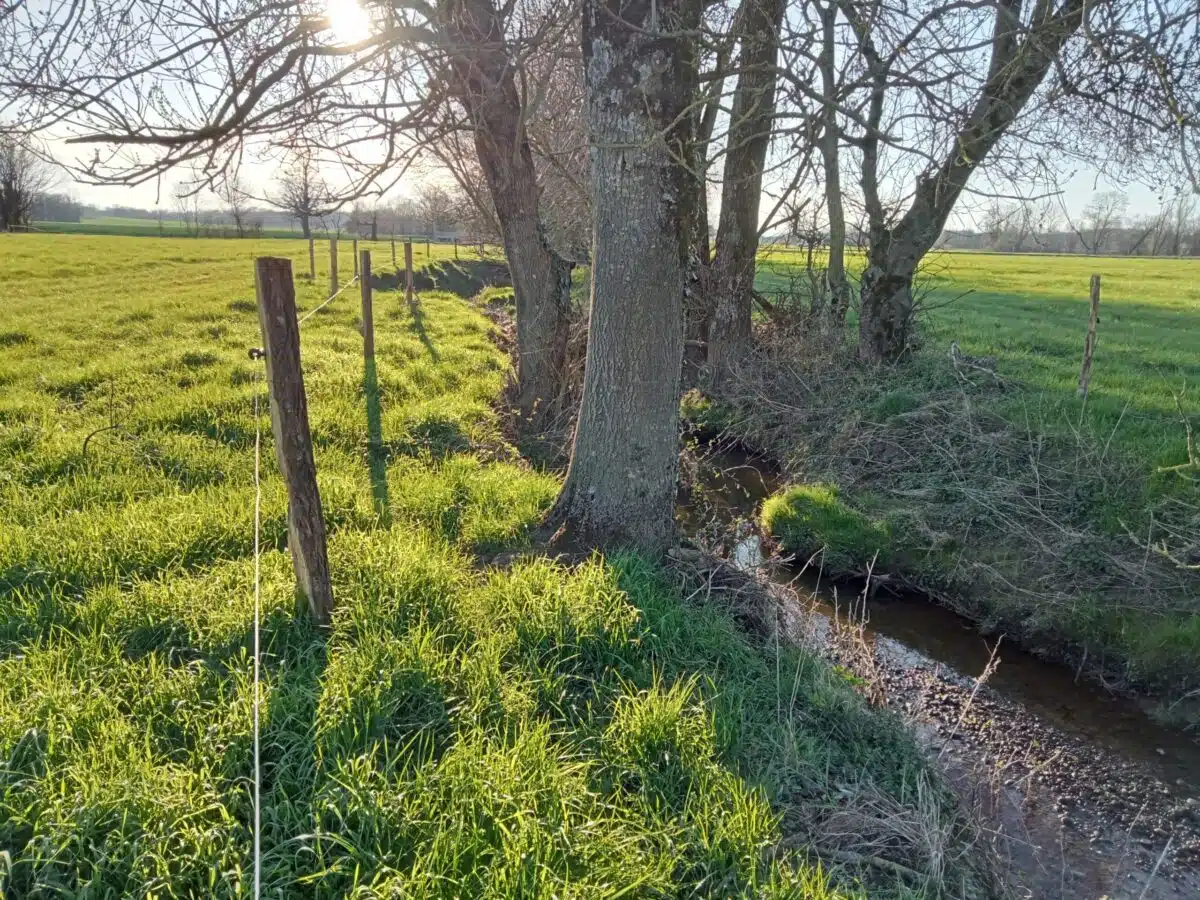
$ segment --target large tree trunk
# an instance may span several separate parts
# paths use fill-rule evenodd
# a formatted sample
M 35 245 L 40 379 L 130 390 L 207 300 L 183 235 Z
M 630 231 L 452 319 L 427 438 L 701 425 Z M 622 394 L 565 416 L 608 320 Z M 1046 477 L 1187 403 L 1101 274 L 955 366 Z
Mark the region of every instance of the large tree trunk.
M 551 247 L 539 215 L 539 189 L 512 65 L 505 42 L 502 23 L 492 0 L 462 0 L 444 5 L 444 25 L 455 46 L 450 55 L 456 95 L 473 117 L 475 146 L 497 214 L 513 284 L 516 303 L 518 367 L 517 407 L 524 423 L 537 431 L 557 410 L 565 363 L 570 307 L 570 264 Z
M 723 381 L 732 363 L 748 349 L 751 333 L 751 302 L 759 235 L 759 215 L 763 170 L 774 120 L 776 75 L 775 67 L 785 0 L 743 0 L 740 73 L 734 95 L 728 133 L 714 267 L 717 273 L 714 315 L 709 333 L 707 356 L 710 380 L 715 387 Z
M 694 71 L 687 34 L 694 32 L 699 16 L 699 0 L 587 0 L 584 5 L 584 53 L 586 64 L 594 216 L 591 314 L 584 385 L 569 471 L 550 523 L 564 525 L 570 541 L 592 546 L 628 546 L 659 553 L 675 541 L 674 509 L 678 472 L 678 403 L 683 341 L 682 298 L 696 185 L 679 161 L 688 158 L 689 117 L 682 114 L 693 97 Z
M 910 245 L 905 249 L 884 243 L 871 245 L 868 249 L 867 266 L 862 275 L 860 289 L 859 358 L 869 362 L 898 359 L 910 343 L 913 312 L 913 282 L 918 262 L 925 251 L 918 245 Z

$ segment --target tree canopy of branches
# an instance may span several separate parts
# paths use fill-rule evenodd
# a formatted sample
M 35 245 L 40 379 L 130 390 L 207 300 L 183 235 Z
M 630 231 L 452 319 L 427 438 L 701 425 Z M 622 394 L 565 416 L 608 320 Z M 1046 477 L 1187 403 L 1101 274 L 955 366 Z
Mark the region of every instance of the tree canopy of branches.
M 1134 0 L 1006 0 L 984 3 L 923 0 L 919 2 L 816 0 L 800 3 L 788 18 L 779 75 L 786 107 L 820 116 L 820 139 L 831 226 L 840 203 L 857 205 L 865 221 L 867 264 L 860 283 L 859 357 L 870 362 L 897 359 L 908 348 L 914 312 L 912 281 L 919 262 L 934 244 L 963 193 L 988 195 L 991 185 L 1032 184 L 1050 177 L 1055 160 L 1073 159 L 1094 164 L 1151 159 L 1195 183 L 1194 144 L 1200 116 L 1200 9 L 1186 2 L 1146 5 Z M 831 227 L 831 255 L 837 257 L 845 238 L 840 227 Z M 840 191 L 834 181 L 855 170 L 855 189 Z M 801 130 L 791 140 L 805 145 L 812 137 Z

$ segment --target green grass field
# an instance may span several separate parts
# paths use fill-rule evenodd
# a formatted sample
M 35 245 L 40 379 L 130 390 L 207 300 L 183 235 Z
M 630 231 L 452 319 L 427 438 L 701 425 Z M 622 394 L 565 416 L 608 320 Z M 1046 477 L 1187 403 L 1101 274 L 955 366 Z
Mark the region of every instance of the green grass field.
M 687 599 L 675 577 L 636 557 L 599 558 L 572 567 L 531 555 L 501 569 L 485 565 L 495 551 L 521 548 L 559 487 L 556 478 L 530 470 L 503 442 L 493 407 L 509 370 L 482 315 L 454 295 L 426 292 L 415 315 L 394 291 L 376 292 L 377 371 L 364 373 L 356 291 L 349 291 L 304 325 L 302 353 L 338 610 L 328 635 L 294 617 L 284 495 L 265 428 L 263 503 L 263 894 L 268 897 L 819 897 L 860 895 L 865 877 L 875 896 L 964 896 L 953 820 L 916 745 L 890 716 L 871 711 L 842 677 L 810 656 L 755 644 L 720 607 Z M 252 285 L 252 256 L 285 253 L 305 272 L 303 243 L 3 234 L 0 238 L 0 874 L 3 896 L 246 897 L 251 873 L 251 642 L 254 450 L 260 369 L 246 354 L 259 340 Z M 886 847 L 896 863 L 937 877 L 923 884 L 884 868 L 818 864 L 855 847 L 852 822 L 870 848 Z M 315 283 L 297 280 L 301 311 L 319 303 L 327 278 L 321 257 Z M 916 842 L 903 836 L 915 821 L 929 826 Z M 339 267 L 352 271 L 346 242 Z
M 894 534 L 915 538 L 913 546 L 892 548 L 898 558 L 923 555 L 933 570 L 933 588 L 952 596 L 966 580 L 971 597 L 956 605 L 995 628 L 1022 636 L 1074 660 L 1102 660 L 1108 673 L 1188 690 L 1200 669 L 1200 579 L 1185 568 L 1200 562 L 1200 472 L 1190 467 L 1185 420 L 1200 422 L 1200 259 L 1146 259 L 936 252 L 927 260 L 919 283 L 924 305 L 920 350 L 907 364 L 880 377 L 852 378 L 836 390 L 841 413 L 817 426 L 826 434 L 783 438 L 817 458 L 830 433 L 845 438 L 842 459 L 824 462 L 811 477 L 844 482 L 844 496 Z M 1085 403 L 1076 393 L 1089 311 L 1090 274 L 1102 275 L 1102 302 L 1090 391 Z M 765 255 L 758 286 L 767 292 L 788 288 L 804 258 L 796 251 L 772 250 Z M 952 340 L 970 357 L 995 357 L 1001 385 L 979 370 L 966 370 L 971 384 L 957 379 L 948 355 Z M 958 584 L 938 577 L 953 567 Z M 983 591 L 976 575 L 986 568 Z

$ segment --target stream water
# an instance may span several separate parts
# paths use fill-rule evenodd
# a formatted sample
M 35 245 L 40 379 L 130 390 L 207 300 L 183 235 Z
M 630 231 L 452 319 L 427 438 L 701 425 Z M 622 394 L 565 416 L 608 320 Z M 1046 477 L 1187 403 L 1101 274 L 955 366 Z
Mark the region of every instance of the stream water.
M 1145 767 L 1154 776 L 1189 793 L 1200 791 L 1200 745 L 1184 734 L 1155 722 L 1134 700 L 1116 696 L 1087 681 L 1077 680 L 1071 671 L 1002 642 L 996 654 L 1001 661 L 987 683 L 992 692 L 1063 733 Z M 893 597 L 880 592 L 868 602 L 866 632 L 879 654 L 907 668 L 938 666 L 943 674 L 969 681 L 981 674 L 988 664 L 995 641 L 983 638 L 967 619 L 919 597 Z M 740 451 L 707 449 L 702 458 L 690 499 L 680 507 L 679 518 L 685 529 L 695 530 L 708 521 L 729 522 L 756 517 L 763 501 L 781 485 L 781 479 L 767 466 Z M 835 616 L 834 599 L 840 594 L 843 613 L 860 586 L 819 584 L 816 576 L 785 565 L 771 569 L 771 578 L 791 585 L 810 606 L 812 615 L 828 620 Z M 750 537 L 733 554 L 745 563 L 757 553 L 757 537 Z

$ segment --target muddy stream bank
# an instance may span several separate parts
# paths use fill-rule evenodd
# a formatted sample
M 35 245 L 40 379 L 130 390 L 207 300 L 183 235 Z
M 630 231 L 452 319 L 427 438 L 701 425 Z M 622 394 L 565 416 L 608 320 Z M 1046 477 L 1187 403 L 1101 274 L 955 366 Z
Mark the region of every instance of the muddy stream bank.
M 965 802 L 977 808 L 1018 896 L 1076 898 L 1200 897 L 1200 742 L 1154 721 L 1136 701 L 1112 694 L 1065 669 L 975 630 L 970 622 L 924 598 L 880 591 L 868 600 L 861 634 L 888 704 L 910 719 L 929 743 Z M 685 534 L 756 520 L 762 503 L 781 483 L 771 468 L 741 451 L 702 448 L 688 496 L 680 499 L 679 518 Z M 759 536 L 746 527 L 729 555 L 732 563 L 791 589 L 819 650 L 837 653 L 826 639 L 832 621 L 861 606 L 861 585 L 824 583 L 814 571 L 763 558 Z M 995 665 L 982 687 L 977 681 L 994 657 Z

